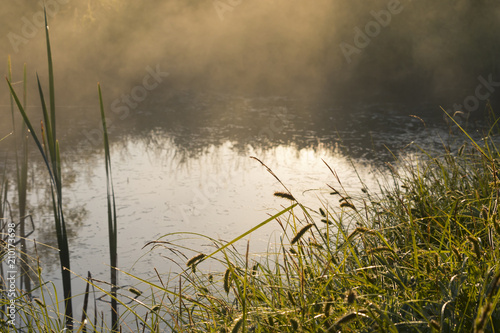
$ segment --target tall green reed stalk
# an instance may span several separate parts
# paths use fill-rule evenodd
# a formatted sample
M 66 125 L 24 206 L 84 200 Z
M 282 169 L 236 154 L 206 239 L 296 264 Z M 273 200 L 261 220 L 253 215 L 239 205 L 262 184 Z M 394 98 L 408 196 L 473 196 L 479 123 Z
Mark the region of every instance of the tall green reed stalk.
M 42 142 L 38 137 L 32 125 L 24 107 L 13 87 L 11 82 L 7 77 L 7 82 L 12 96 L 40 152 L 48 170 L 50 178 L 52 201 L 52 205 L 56 230 L 61 268 L 65 309 L 65 316 L 66 326 L 71 329 L 73 317 L 69 246 L 65 220 L 63 210 L 62 187 L 61 162 L 59 147 L 59 143 L 56 133 L 56 118 L 55 95 L 53 65 L 46 12 L 44 8 L 45 20 L 45 32 L 48 63 L 49 87 L 49 110 L 47 107 L 40 80 L 37 73 L 37 82 L 43 114 L 42 131 Z
M 108 227 L 110 258 L 110 264 L 111 294 L 110 292 L 111 300 L 112 330 L 118 332 L 119 318 L 117 296 L 117 286 L 118 280 L 116 266 L 117 268 L 117 220 L 115 198 L 112 176 L 111 159 L 108 136 L 102 94 L 100 84 L 98 84 L 98 92 L 101 115 L 101 119 L 103 128 L 103 135 L 105 154 L 105 163 L 107 183 L 107 205 Z
M 23 121 L 19 135 L 15 120 L 13 96 L 10 96 L 10 100 L 13 132 L 14 140 L 14 145 L 16 168 L 17 194 L 18 200 L 19 222 L 19 232 L 21 252 L 21 264 L 22 284 L 27 291 L 31 291 L 31 282 L 29 274 L 29 270 L 26 240 L 26 226 L 27 194 L 28 164 L 28 135 L 26 125 Z M 27 75 L 26 64 L 24 64 L 23 73 L 23 106 L 26 110 L 27 100 Z M 8 76 L 10 81 L 12 82 L 12 70 L 11 59 L 9 55 L 8 60 Z M 20 145 L 18 141 L 19 137 L 21 141 Z

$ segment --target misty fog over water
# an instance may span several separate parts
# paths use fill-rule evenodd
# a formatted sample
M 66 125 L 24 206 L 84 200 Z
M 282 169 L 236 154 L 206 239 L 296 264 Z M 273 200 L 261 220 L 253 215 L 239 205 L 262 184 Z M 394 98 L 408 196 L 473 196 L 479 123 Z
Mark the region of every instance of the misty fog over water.
M 65 198 L 68 209 L 72 257 L 78 267 L 106 276 L 107 239 L 105 174 L 96 82 L 102 85 L 110 135 L 118 213 L 120 266 L 148 276 L 148 267 L 170 268 L 158 253 L 147 254 L 142 245 L 167 233 L 190 230 L 229 240 L 266 219 L 284 204 L 272 195 L 283 188 L 251 155 L 263 160 L 305 203 L 319 205 L 318 198 L 334 206 L 326 185 L 336 183 L 322 159 L 335 169 L 345 186 L 356 195 L 366 186 L 376 190 L 396 157 L 410 157 L 421 147 L 433 152 L 455 142 L 456 127 L 447 125 L 441 106 L 450 112 L 463 111 L 457 120 L 478 134 L 487 101 L 499 110 L 500 69 L 499 60 L 500 2 L 491 0 L 431 0 L 320 1 L 278 0 L 95 1 L 47 0 L 55 75 L 58 124 L 64 167 Z M 1 58 L 11 56 L 15 90 L 21 91 L 23 63 L 28 67 L 28 112 L 37 126 L 42 118 L 34 72 L 38 73 L 47 90 L 47 65 L 41 6 L 36 1 L 18 0 L 9 2 L 0 13 Z M 45 191 L 47 175 L 32 144 L 29 190 L 30 211 L 37 222 L 36 240 L 55 245 Z M 0 139 L 13 130 L 7 84 L 0 86 Z M 279 230 L 274 224 L 252 236 L 260 251 Z M 0 143 L 0 152 L 12 163 L 12 136 Z M 50 250 L 39 250 L 46 259 L 54 255 Z M 15 109 L 15 121 L 18 127 L 22 121 Z
M 496 35 L 499 28 L 500 5 L 494 0 L 420 1 L 399 0 L 353 1 L 320 0 L 309 2 L 296 0 L 212 1 L 207 0 L 138 2 L 128 1 L 93 1 L 51 0 L 47 1 L 60 103 L 89 104 L 88 97 L 95 97 L 95 85 L 99 80 L 112 100 L 141 82 L 150 68 L 170 74 L 159 87 L 163 99 L 175 91 L 189 90 L 254 95 L 290 95 L 317 100 L 335 101 L 342 97 L 352 100 L 417 101 L 428 99 L 443 104 L 463 101 L 464 97 L 474 92 L 478 76 L 499 75 L 498 60 L 500 49 Z M 11 55 L 18 78 L 24 61 L 28 64 L 30 74 L 37 70 L 43 77 L 46 68 L 41 6 L 33 1 L 18 0 L 7 4 L 1 15 L 2 56 Z

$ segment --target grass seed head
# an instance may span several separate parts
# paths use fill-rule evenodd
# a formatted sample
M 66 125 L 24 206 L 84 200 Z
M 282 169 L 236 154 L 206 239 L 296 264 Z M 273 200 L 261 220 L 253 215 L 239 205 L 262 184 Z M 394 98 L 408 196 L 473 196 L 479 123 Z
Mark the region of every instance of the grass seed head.
M 479 259 L 481 258 L 481 253 L 479 241 L 476 237 L 472 236 L 468 235 L 470 236 L 467 236 L 468 239 L 473 245 L 474 252 L 478 260 Z
M 224 289 L 227 295 L 229 293 L 231 285 L 231 271 L 229 267 L 225 272 L 224 277 Z
M 134 294 L 136 298 L 137 297 L 139 296 L 143 293 L 137 289 L 133 287 L 131 287 L 127 290 L 130 292 Z
M 320 214 L 324 217 L 326 217 L 326 215 L 323 209 L 321 208 L 319 208 Z
M 350 289 L 346 294 L 346 301 L 348 304 L 352 304 L 356 301 L 357 297 L 355 290 Z
M 340 207 L 345 208 L 343 207 L 347 208 L 350 208 L 356 211 L 356 207 L 351 203 L 347 201 L 343 202 L 340 205 Z
M 294 244 L 301 239 L 304 235 L 314 224 L 313 225 L 312 223 L 305 226 L 297 232 L 297 233 L 293 238 L 291 241 L 292 246 Z
M 358 234 L 366 234 L 364 233 L 373 234 L 371 235 L 376 234 L 376 232 L 365 227 L 358 227 L 349 235 L 348 235 L 347 239 L 349 240 L 356 236 Z
M 39 305 L 40 306 L 44 308 L 46 307 L 44 303 L 38 298 L 33 298 L 33 301 Z
M 196 264 L 205 257 L 205 254 L 201 253 L 197 255 L 188 260 L 187 264 L 186 264 L 188 267 L 193 266 Z
M 295 201 L 295 199 L 290 193 L 284 192 L 276 192 L 275 191 L 274 196 L 283 198 L 288 199 L 294 201 Z

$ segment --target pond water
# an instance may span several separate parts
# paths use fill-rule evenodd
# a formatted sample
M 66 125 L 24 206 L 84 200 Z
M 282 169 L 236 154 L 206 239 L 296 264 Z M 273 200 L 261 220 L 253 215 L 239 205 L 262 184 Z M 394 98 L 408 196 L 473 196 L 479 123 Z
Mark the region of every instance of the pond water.
M 110 113 L 111 157 L 118 215 L 118 238 L 119 268 L 143 278 L 154 278 L 154 268 L 163 273 L 179 269 L 169 259 L 171 253 L 163 249 L 151 250 L 145 244 L 170 233 L 191 232 L 229 241 L 258 224 L 288 205 L 288 201 L 273 196 L 274 191 L 283 191 L 283 186 L 254 157 L 266 164 L 303 204 L 316 209 L 324 205 L 334 207 L 339 203 L 330 196 L 327 184 L 335 187 L 339 185 L 325 163 L 335 170 L 348 194 L 359 195 L 364 187 L 376 192 L 390 171 L 385 163 L 414 152 L 418 145 L 430 150 L 439 149 L 449 134 L 437 107 L 430 105 L 411 107 L 393 104 L 349 105 L 314 105 L 282 97 L 253 98 L 237 96 L 184 93 L 172 100 L 144 105 L 124 120 Z M 61 113 L 86 114 L 65 126 L 60 132 L 64 161 L 64 195 L 70 239 L 72 270 L 83 277 L 90 270 L 95 278 L 109 280 L 109 264 L 106 195 L 106 178 L 97 111 L 93 108 L 81 108 L 76 112 L 60 107 Z M 33 151 L 29 200 L 36 228 L 30 240 L 55 246 L 56 242 L 46 194 L 47 174 Z M 271 222 L 237 244 L 236 248 L 243 249 L 250 239 L 250 252 L 264 252 L 269 244 L 277 241 L 282 231 L 278 224 Z M 57 251 L 39 244 L 38 250 L 46 278 L 60 284 L 60 272 Z M 182 243 L 194 250 L 185 252 L 189 258 L 198 251 L 211 252 L 210 242 L 197 236 L 170 235 L 166 240 L 186 238 Z M 83 283 L 76 276 L 74 282 L 76 291 L 83 291 Z M 136 283 L 123 275 L 121 285 Z

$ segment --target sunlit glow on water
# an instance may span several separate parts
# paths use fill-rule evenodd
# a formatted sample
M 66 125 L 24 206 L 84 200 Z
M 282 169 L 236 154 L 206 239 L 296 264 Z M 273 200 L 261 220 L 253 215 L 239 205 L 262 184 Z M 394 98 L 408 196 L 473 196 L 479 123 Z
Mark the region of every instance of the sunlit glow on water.
M 263 221 L 283 207 L 289 204 L 287 200 L 274 197 L 273 192 L 284 190 L 283 186 L 257 161 L 249 156 L 255 156 L 268 166 L 301 202 L 317 210 L 321 205 L 321 200 L 335 204 L 336 200 L 331 198 L 327 185 L 340 186 L 323 161 L 336 171 L 346 189 L 359 194 L 362 186 L 357 174 L 369 185 L 376 185 L 376 172 L 368 165 L 352 161 L 333 147 L 319 146 L 299 149 L 290 145 L 281 145 L 265 150 L 248 147 L 248 154 L 242 154 L 234 151 L 229 141 L 219 146 L 210 146 L 203 153 L 187 158 L 176 153 L 176 147 L 168 136 L 152 146 L 143 141 L 129 142 L 112 147 L 113 154 L 112 158 L 119 228 L 119 265 L 122 269 L 149 276 L 155 267 L 160 271 L 168 271 L 173 264 L 160 255 L 170 255 L 161 249 L 149 254 L 142 247 L 148 242 L 172 232 L 193 232 L 219 239 L 230 240 Z M 106 277 L 108 273 L 108 253 L 105 176 L 103 161 L 98 161 L 92 168 L 80 174 L 72 186 L 65 190 L 71 202 L 86 205 L 88 214 L 71 241 L 73 268 L 80 274 L 84 274 L 90 266 L 95 277 Z M 263 251 L 275 233 L 281 233 L 277 223 L 270 223 L 249 237 L 253 251 Z M 208 242 L 194 241 L 187 245 L 200 250 Z M 80 267 L 86 271 L 78 272 Z

